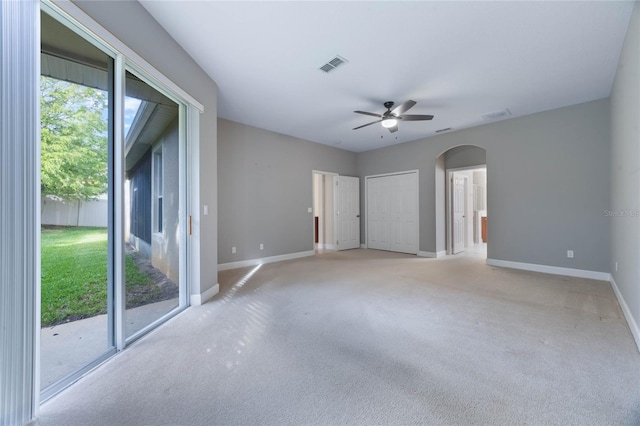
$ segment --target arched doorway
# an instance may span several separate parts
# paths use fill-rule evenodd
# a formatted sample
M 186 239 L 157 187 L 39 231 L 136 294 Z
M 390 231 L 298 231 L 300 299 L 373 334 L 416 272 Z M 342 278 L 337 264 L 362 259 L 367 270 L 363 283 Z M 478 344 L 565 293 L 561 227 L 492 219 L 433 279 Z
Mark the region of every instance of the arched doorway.
M 462 145 L 447 149 L 436 158 L 436 233 L 438 253 L 450 255 L 462 254 L 486 258 L 488 239 L 487 172 L 486 149 L 471 145 Z

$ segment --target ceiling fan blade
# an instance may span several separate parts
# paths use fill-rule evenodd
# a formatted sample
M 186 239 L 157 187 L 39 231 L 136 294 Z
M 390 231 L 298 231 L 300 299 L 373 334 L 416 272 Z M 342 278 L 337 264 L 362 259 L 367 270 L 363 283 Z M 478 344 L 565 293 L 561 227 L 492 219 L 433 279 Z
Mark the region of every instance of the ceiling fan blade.
M 390 132 L 391 133 L 397 132 L 398 131 L 398 127 L 397 125 L 389 128 L 388 129 Z
M 382 119 L 381 119 L 379 120 L 378 120 L 362 125 L 355 128 L 352 129 L 355 130 L 356 130 L 373 124 L 378 123 L 382 121 Z
M 357 113 L 371 116 L 378 117 L 382 117 L 382 115 L 374 113 L 367 112 L 361 111 L 354 111 L 354 113 Z
M 396 117 L 404 121 L 416 121 L 427 120 L 431 120 L 435 117 L 432 115 L 403 115 L 398 117 Z
M 405 112 L 412 108 L 416 103 L 416 102 L 412 100 L 409 100 L 391 110 L 391 113 L 397 116 L 401 115 Z

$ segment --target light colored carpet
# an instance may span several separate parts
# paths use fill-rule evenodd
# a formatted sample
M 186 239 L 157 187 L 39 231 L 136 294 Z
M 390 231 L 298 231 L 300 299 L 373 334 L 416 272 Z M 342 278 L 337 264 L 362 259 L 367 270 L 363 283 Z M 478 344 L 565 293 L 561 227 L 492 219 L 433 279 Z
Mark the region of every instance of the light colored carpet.
M 477 424 L 640 425 L 640 358 L 609 283 L 490 267 L 482 259 L 467 257 L 433 259 L 369 250 L 353 250 L 220 273 L 221 293 L 204 306 L 189 309 L 41 407 L 40 425 L 202 425 Z

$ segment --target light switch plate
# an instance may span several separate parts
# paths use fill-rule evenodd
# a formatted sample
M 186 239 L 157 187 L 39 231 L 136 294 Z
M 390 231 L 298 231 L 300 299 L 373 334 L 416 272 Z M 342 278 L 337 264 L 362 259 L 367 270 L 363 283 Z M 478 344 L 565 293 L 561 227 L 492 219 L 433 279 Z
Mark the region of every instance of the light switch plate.
M 312 207 L 308 207 L 308 213 L 312 213 Z

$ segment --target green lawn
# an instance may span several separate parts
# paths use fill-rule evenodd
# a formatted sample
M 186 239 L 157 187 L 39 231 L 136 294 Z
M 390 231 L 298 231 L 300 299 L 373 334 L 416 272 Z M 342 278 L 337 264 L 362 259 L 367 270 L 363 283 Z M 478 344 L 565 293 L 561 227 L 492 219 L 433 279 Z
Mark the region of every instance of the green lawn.
M 107 230 L 103 228 L 72 227 L 68 228 L 42 228 L 42 284 L 41 289 L 42 327 L 106 313 L 107 295 Z M 127 255 L 125 261 L 126 286 L 152 286 L 151 280 L 144 274 L 140 272 L 131 258 Z

